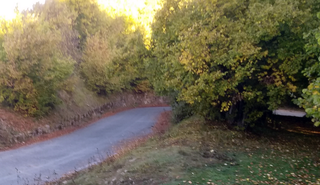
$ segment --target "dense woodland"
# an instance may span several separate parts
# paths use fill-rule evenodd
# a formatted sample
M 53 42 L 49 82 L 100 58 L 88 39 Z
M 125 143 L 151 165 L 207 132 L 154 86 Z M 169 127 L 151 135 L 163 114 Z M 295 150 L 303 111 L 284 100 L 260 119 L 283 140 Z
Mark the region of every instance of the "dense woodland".
M 281 106 L 298 106 L 303 107 L 316 126 L 320 125 L 320 5 L 319 0 L 164 0 L 160 2 L 162 8 L 157 11 L 151 26 L 151 38 L 147 41 L 145 27 L 138 21 L 129 16 L 117 14 L 101 9 L 95 0 L 47 0 L 45 4 L 36 4 L 32 10 L 18 12 L 14 20 L 0 20 L 0 101 L 3 106 L 9 107 L 22 114 L 36 117 L 48 115 L 61 101 L 57 95 L 60 90 L 72 94 L 74 78 L 79 77 L 84 80 L 87 87 L 102 97 L 116 92 L 127 91 L 143 92 L 153 90 L 159 94 L 169 96 L 172 100 L 176 122 L 193 114 L 199 114 L 210 120 L 226 120 L 230 125 L 245 128 L 262 123 L 271 111 Z

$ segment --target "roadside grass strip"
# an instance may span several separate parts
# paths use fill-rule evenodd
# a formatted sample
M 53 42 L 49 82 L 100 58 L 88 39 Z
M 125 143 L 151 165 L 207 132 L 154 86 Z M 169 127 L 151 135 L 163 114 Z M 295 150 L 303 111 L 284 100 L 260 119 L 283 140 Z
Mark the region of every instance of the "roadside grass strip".
M 171 127 L 166 133 L 153 136 L 136 148 L 126 153 L 122 156 L 112 161 L 105 162 L 50 184 L 134 184 L 145 185 L 162 184 L 167 185 L 200 184 L 206 185 L 223 184 L 320 184 L 320 144 L 319 136 L 313 136 L 294 133 L 267 130 L 259 135 L 228 129 L 220 123 L 207 122 L 200 117 L 194 116 L 178 124 Z

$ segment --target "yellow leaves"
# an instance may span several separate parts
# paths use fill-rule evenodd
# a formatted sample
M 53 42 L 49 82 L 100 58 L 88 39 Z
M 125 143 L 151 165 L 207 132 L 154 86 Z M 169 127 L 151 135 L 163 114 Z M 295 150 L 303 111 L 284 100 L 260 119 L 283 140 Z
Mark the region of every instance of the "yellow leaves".
M 212 102 L 211 104 L 214 106 L 218 105 L 217 104 L 217 102 Z
M 269 53 L 269 51 L 267 50 L 263 52 L 262 55 L 263 57 L 267 57 Z
M 180 63 L 187 66 L 187 64 L 188 66 L 191 59 L 192 61 L 192 57 L 190 53 L 184 50 L 183 51 L 181 54 L 180 59 Z M 195 64 L 193 63 L 192 63 L 193 65 Z
M 292 92 L 296 92 L 297 86 L 293 85 L 292 83 L 288 82 L 287 85 L 288 89 L 292 91 Z
M 294 82 L 296 81 L 295 77 L 294 77 L 290 75 L 289 74 L 289 79 Z
M 195 74 L 201 74 L 205 72 L 208 68 L 205 64 L 203 59 L 203 57 L 204 59 L 206 54 L 202 53 L 199 55 L 204 56 L 199 58 L 198 58 L 194 56 L 189 52 L 185 50 L 182 50 L 181 55 L 179 58 L 179 62 L 183 65 L 184 65 L 184 69 L 191 72 Z
M 226 101 L 228 102 L 223 102 L 221 103 L 221 107 L 220 112 L 225 112 L 229 110 L 229 109 L 232 104 L 232 102 L 230 101 Z
M 276 80 L 274 84 L 278 87 L 282 85 L 282 82 L 278 80 L 277 81 Z
M 309 85 L 308 86 L 308 90 L 311 90 L 315 87 L 313 86 L 315 85 L 311 84 Z
M 245 56 L 237 56 L 236 59 L 238 61 L 241 63 L 242 63 L 247 60 L 247 57 Z
M 313 93 L 312 91 L 313 95 L 317 95 L 318 94 L 320 89 L 319 90 L 319 86 L 312 83 L 308 86 L 308 90 L 313 90 Z

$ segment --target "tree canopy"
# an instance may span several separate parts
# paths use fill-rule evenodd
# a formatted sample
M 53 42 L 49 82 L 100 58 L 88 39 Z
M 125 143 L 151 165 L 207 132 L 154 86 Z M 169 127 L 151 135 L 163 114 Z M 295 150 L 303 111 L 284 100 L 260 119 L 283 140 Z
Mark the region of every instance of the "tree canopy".
M 314 29 L 318 22 L 314 15 L 315 10 L 309 7 L 315 8 L 318 3 L 314 1 L 308 2 L 308 7 L 305 1 L 282 0 L 273 1 L 255 0 L 203 0 L 197 1 L 167 0 L 161 10 L 156 14 L 155 21 L 152 27 L 153 31 L 152 39 L 153 43 L 152 54 L 150 58 L 149 67 L 151 71 L 151 77 L 156 91 L 166 94 L 176 94 L 177 101 L 183 101 L 193 107 L 193 111 L 201 114 L 210 119 L 221 118 L 242 127 L 246 127 L 265 114 L 268 110 L 272 110 L 283 104 L 290 104 L 292 99 L 301 95 L 301 90 L 308 85 L 308 80 L 301 72 L 315 60 L 315 55 L 310 55 L 306 52 L 304 47 L 307 42 L 302 35 L 307 31 Z

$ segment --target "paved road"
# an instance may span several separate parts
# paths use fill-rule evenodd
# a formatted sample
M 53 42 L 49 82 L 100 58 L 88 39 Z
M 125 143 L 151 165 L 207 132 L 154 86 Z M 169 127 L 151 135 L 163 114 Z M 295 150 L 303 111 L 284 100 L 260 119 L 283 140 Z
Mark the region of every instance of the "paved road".
M 74 132 L 70 134 L 39 143 L 34 144 L 17 149 L 8 151 L 0 152 L 0 185 L 33 184 L 37 184 L 49 180 L 57 179 L 67 173 L 82 169 L 106 157 L 107 153 L 112 152 L 112 146 L 118 143 L 122 140 L 149 133 L 151 132 L 151 127 L 155 122 L 158 115 L 165 110 L 170 110 L 170 107 L 155 107 L 151 108 L 139 108 L 126 111 L 117 114 L 100 120 L 95 123 Z

